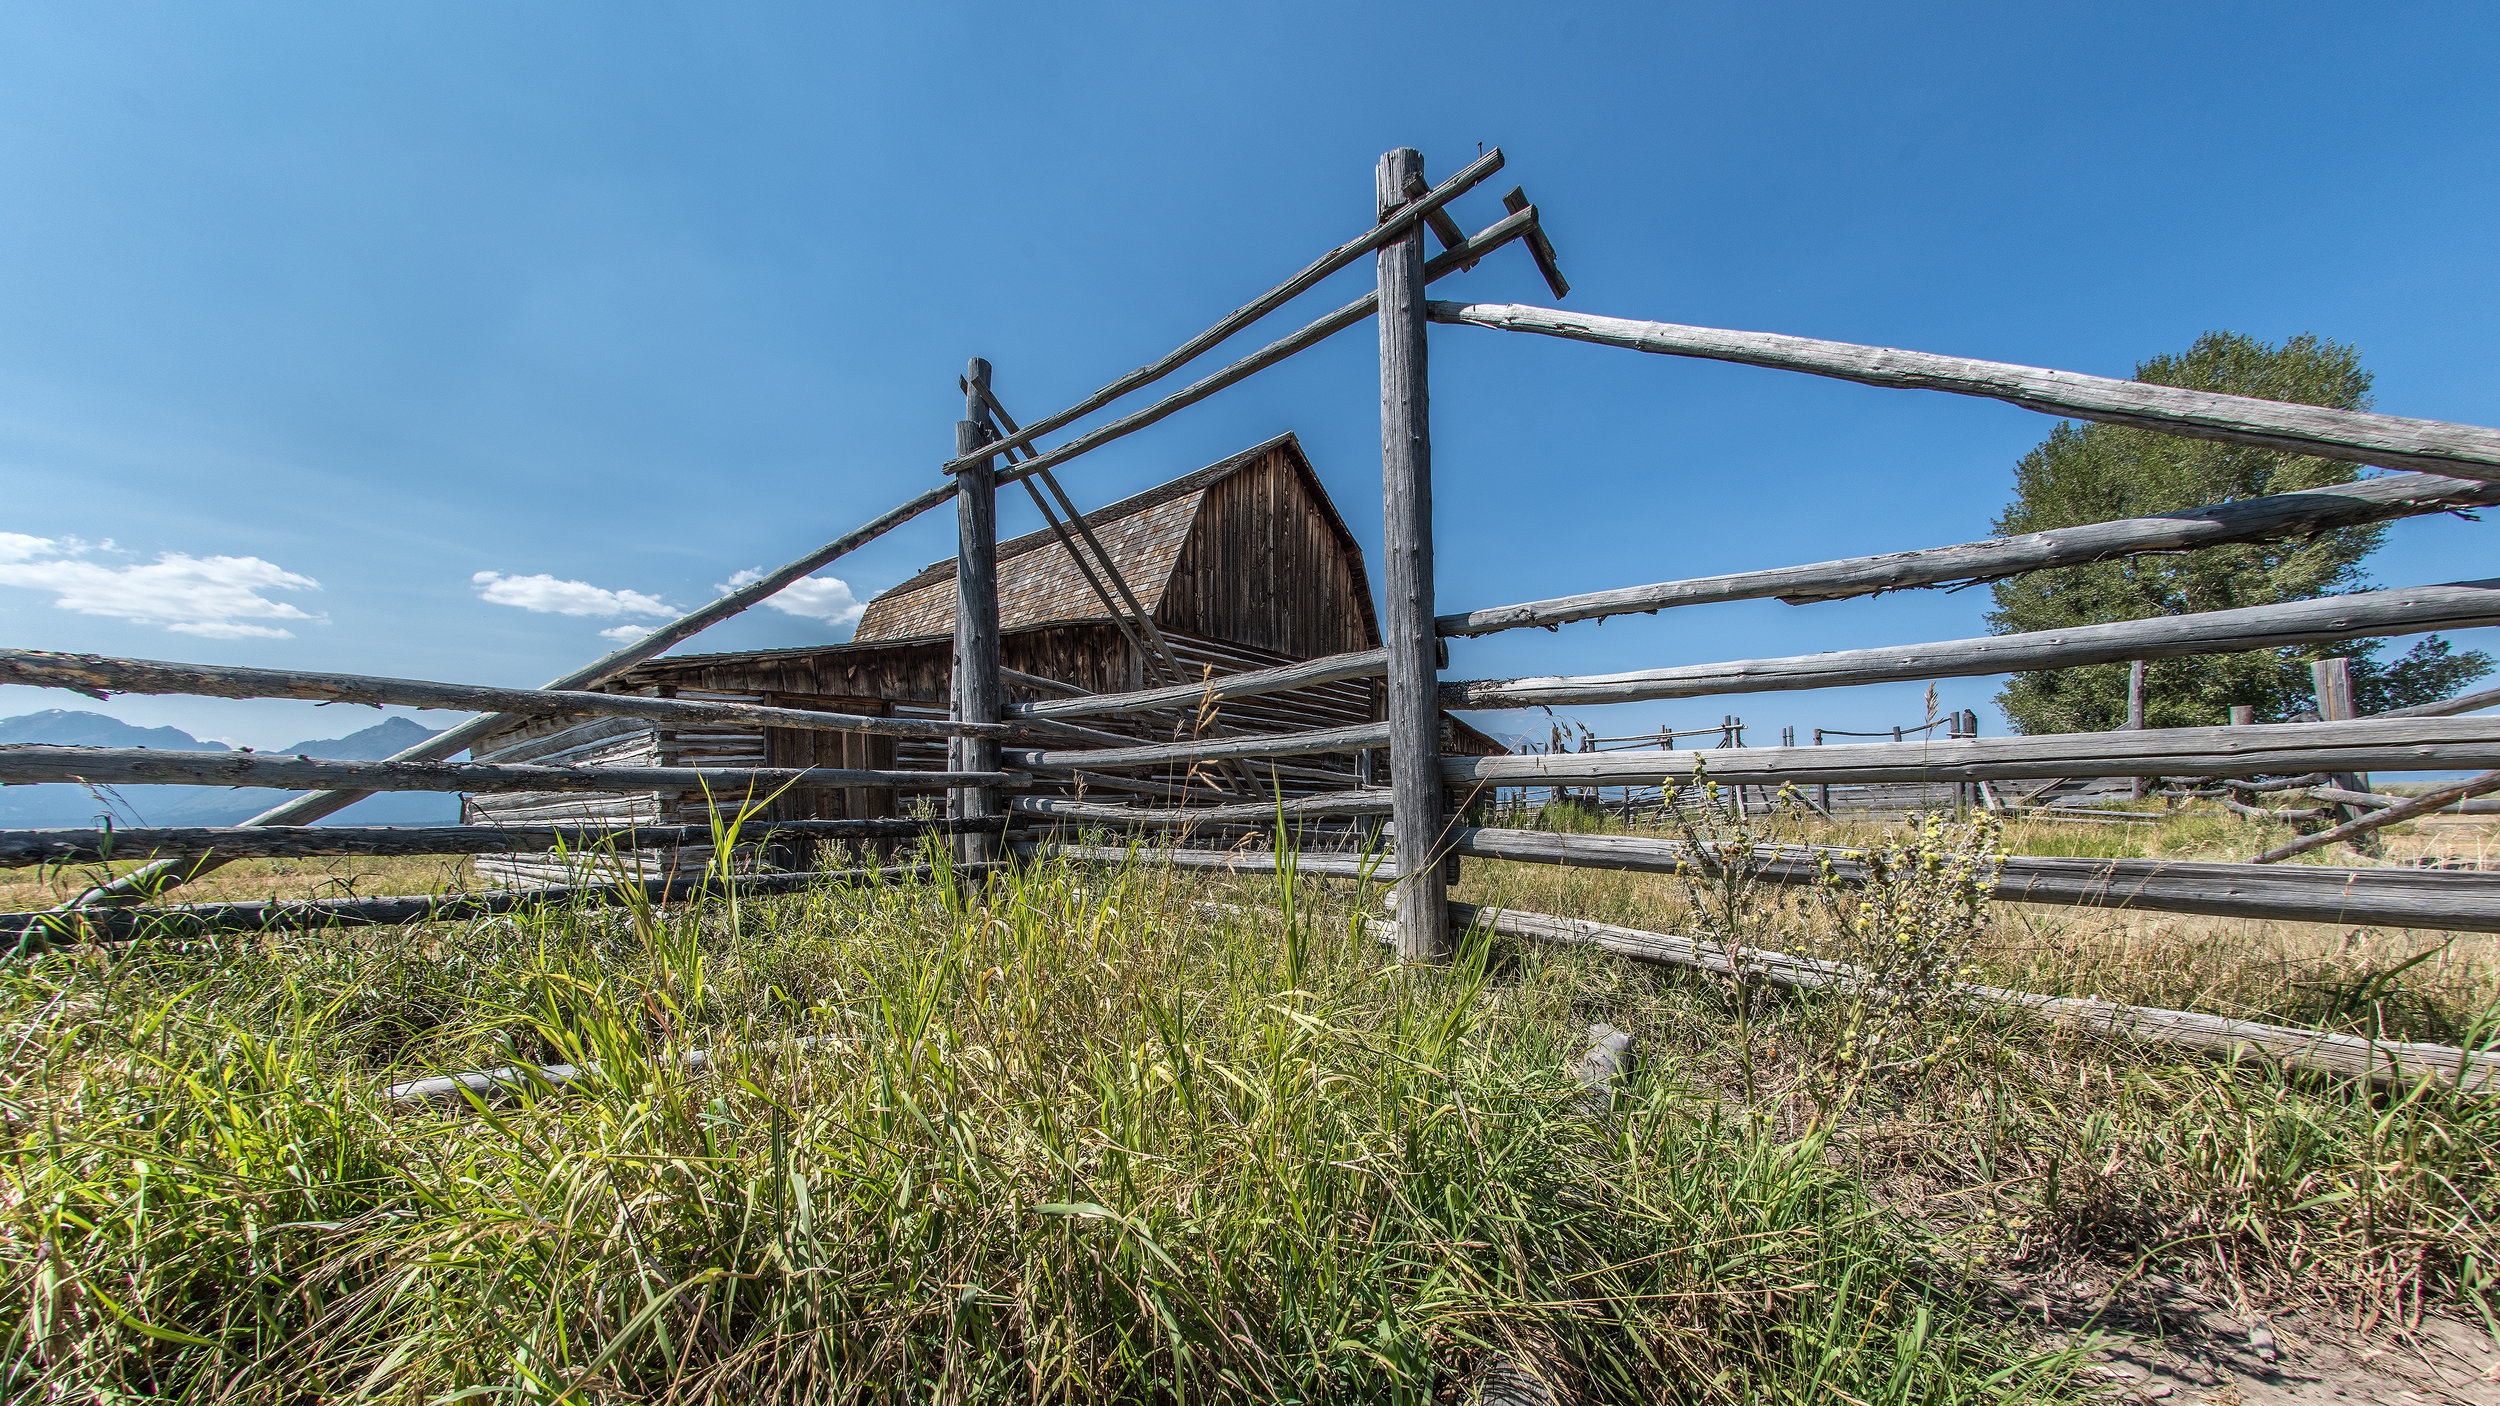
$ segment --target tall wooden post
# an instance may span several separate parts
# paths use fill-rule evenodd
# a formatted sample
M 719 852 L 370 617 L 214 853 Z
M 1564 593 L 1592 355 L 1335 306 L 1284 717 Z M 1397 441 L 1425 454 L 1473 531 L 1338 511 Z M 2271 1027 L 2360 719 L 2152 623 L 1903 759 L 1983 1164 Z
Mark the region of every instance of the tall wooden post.
M 1004 691 L 1001 677 L 994 458 L 957 470 L 959 542 L 956 587 L 951 712 L 958 721 L 999 722 L 1003 717 Z M 987 418 L 983 394 L 992 370 L 986 361 L 975 357 L 969 362 L 966 418 L 957 423 L 956 458 L 971 454 L 992 438 L 982 427 Z M 1000 743 L 994 738 L 959 737 L 950 742 L 950 756 L 961 770 L 993 771 L 1000 767 Z M 1000 796 L 994 788 L 960 788 L 949 792 L 949 814 L 963 819 L 999 816 Z M 996 835 L 978 831 L 957 836 L 957 855 L 967 864 L 995 858 Z
M 2344 721 L 2357 717 L 2348 657 L 2315 660 L 2312 665 L 2313 686 L 2318 714 L 2322 721 Z M 2335 773 L 2330 776 L 2332 784 L 2343 789 L 2367 792 L 2370 788 L 2368 776 L 2354 773 Z M 2334 807 L 2338 824 L 2346 823 L 2369 813 L 2357 807 L 2338 803 Z M 2378 837 L 2372 833 L 2353 837 L 2355 849 L 2371 852 L 2378 848 Z
M 1388 707 L 1400 955 L 1408 961 L 1446 963 L 1454 949 L 1448 927 L 1446 876 L 1435 850 L 1444 829 L 1444 787 L 1441 772 L 1427 379 L 1424 227 L 1419 221 L 1406 236 L 1381 248 L 1377 256 L 1380 361 Z M 1377 209 L 1384 221 L 1407 201 L 1407 182 L 1422 175 L 1421 153 L 1405 147 L 1383 154 L 1376 171 Z
M 2146 724 L 2146 686 L 2147 660 L 2130 661 L 2126 704 L 2127 712 L 2126 731 L 2144 731 Z M 2130 796 L 2141 799 L 2148 794 L 2151 778 L 2139 777 L 2131 779 Z

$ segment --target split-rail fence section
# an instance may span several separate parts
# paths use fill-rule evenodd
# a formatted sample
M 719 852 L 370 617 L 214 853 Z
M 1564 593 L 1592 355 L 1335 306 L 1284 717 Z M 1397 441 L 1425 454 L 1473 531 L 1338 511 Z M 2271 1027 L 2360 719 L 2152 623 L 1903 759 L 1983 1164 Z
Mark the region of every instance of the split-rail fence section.
M 1395 943 L 1406 960 L 1442 963 L 1467 922 L 1709 968 L 1714 957 L 1681 938 L 1452 907 L 1446 889 L 1457 856 L 1661 872 L 1694 860 L 1676 841 L 1471 826 L 1462 817 L 1491 789 L 1676 788 L 1700 771 L 1756 803 L 1789 788 L 1830 810 L 1835 788 L 1908 788 L 1991 804 L 2011 786 L 2038 797 L 2072 778 L 2171 778 L 2245 800 L 2283 777 L 2323 784 L 2376 771 L 2485 771 L 2417 802 L 2346 788 L 2321 845 L 2500 788 L 2500 718 L 2467 715 L 2500 699 L 2484 693 L 2387 716 L 1988 739 L 1960 715 L 1878 739 L 1743 747 L 1737 719 L 1705 731 L 1725 744 L 1476 756 L 1445 754 L 1443 710 L 1577 706 L 1989 675 L 2500 624 L 2500 578 L 2406 586 L 2315 600 L 2046 631 L 1589 675 L 1449 680 L 1447 641 L 1715 602 L 1774 599 L 1800 605 L 2225 544 L 2294 539 L 2342 527 L 2500 504 L 2500 429 L 2255 399 L 1875 346 L 1427 297 L 1428 286 L 1519 242 L 1559 300 L 1569 291 L 1536 207 L 1514 188 L 1501 218 L 1470 237 L 1451 207 L 1504 166 L 1497 149 L 1430 184 L 1417 151 L 1396 149 L 1376 167 L 1377 222 L 1181 345 L 1061 411 L 1018 426 L 999 403 L 986 362 L 970 363 L 954 454 L 927 492 L 611 654 L 530 689 L 0 650 L 0 682 L 114 692 L 298 698 L 467 710 L 477 716 L 383 762 L 33 746 L 0 747 L 0 783 L 250 785 L 299 793 L 240 827 L 0 832 L 0 865 L 152 858 L 52 911 L 0 915 L 21 953 L 65 942 L 180 937 L 222 929 L 439 920 L 597 895 L 598 885 L 301 903 L 168 905 L 167 893 L 223 863 L 248 856 L 671 849 L 709 845 L 708 826 L 507 825 L 388 829 L 311 824 L 376 791 L 703 794 L 726 808 L 793 785 L 935 795 L 913 818 L 798 821 L 774 828 L 809 840 L 950 835 L 952 873 L 966 877 L 1050 848 L 1205 868 L 1296 866 L 1321 876 L 1376 872 L 1393 887 Z M 1991 398 L 2038 412 L 2393 469 L 2355 482 L 2123 521 L 1449 612 L 1435 601 L 1428 329 L 1435 324 L 1730 362 L 1875 386 Z M 1134 692 L 1091 695 L 1016 675 L 1046 695 L 1014 703 L 1000 653 L 996 492 L 1004 485 L 1046 484 L 1072 522 L 1033 494 L 1081 567 L 1090 533 L 1052 472 L 1363 322 L 1379 335 L 1384 526 L 1382 647 L 1273 667 L 1215 671 Z M 946 717 L 875 716 L 619 691 L 629 671 L 950 500 L 958 517 L 951 700 Z M 2500 875 L 2367 867 L 2012 858 L 1995 883 L 2005 900 L 2263 918 L 2500 932 Z M 945 769 L 620 765 L 447 760 L 528 720 L 605 718 L 687 727 L 766 727 L 905 739 L 944 749 Z M 2072 1011 L 2046 999 L 1999 992 L 2015 1004 L 2164 1038 L 2259 1049 L 2326 1069 L 2489 1079 L 2492 1060 L 2294 1032 L 2178 1012 Z M 1042 449 L 1037 442 L 1175 373 L 1342 269 L 1370 258 L 1376 289 L 1141 408 Z M 1385 719 L 1278 735 L 1203 726 L 1227 703 L 1351 680 L 1386 680 Z M 659 900 L 727 885 L 763 890 L 927 871 L 927 866 L 735 874 L 723 863 L 623 884 Z M 1191 848 L 1190 837 L 1270 827 L 1280 819 L 1386 840 L 1385 856 Z M 1261 771 L 1328 754 L 1357 756 L 1359 786 L 1284 799 L 1258 788 Z M 1797 848 L 1756 856 L 1774 881 L 1803 882 L 1850 857 Z M 1028 794 L 1039 778 L 1096 775 L 1116 798 Z M 1128 833 L 1116 852 L 1072 843 L 1074 830 Z M 1088 724 L 1163 720 L 1162 741 Z M 1832 974 L 1808 963 L 1791 975 L 1809 985 Z

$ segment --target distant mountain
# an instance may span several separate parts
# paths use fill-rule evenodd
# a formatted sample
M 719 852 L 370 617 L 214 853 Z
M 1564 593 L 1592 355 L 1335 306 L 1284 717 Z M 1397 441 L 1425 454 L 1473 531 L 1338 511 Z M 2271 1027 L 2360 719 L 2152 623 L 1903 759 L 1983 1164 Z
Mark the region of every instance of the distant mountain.
M 408 718 L 395 716 L 375 725 L 339 738 L 302 741 L 283 749 L 285 754 L 349 760 L 383 760 L 436 735 L 439 730 L 427 728 Z
M 94 712 L 50 709 L 0 720 L 0 744 L 30 744 L 117 747 L 144 747 L 166 750 L 225 752 L 232 749 L 225 743 L 201 740 L 173 726 L 143 728 Z
M 135 786 L 88 788 L 70 783 L 0 788 L 0 827 L 87 827 L 108 811 L 118 825 L 207 826 L 235 824 L 272 807 L 289 793 L 262 788 Z M 226 744 L 197 739 L 176 727 L 140 728 L 97 713 L 54 709 L 0 720 L 0 743 L 154 748 L 160 750 L 231 752 Z M 278 754 L 353 760 L 380 760 L 434 735 L 436 731 L 397 715 L 343 737 L 300 741 Z M 377 794 L 320 823 L 380 825 L 437 825 L 458 823 L 459 797 L 445 793 L 398 792 Z

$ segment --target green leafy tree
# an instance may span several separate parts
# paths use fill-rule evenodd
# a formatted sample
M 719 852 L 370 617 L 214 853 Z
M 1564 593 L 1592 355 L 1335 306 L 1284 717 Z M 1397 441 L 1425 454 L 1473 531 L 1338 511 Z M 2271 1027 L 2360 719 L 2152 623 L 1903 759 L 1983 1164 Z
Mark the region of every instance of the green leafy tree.
M 1989 624 L 1997 634 L 2032 631 L 2301 600 L 2367 588 L 2362 562 L 2383 540 L 2385 526 L 2372 524 L 2289 542 L 2233 545 L 2032 573 L 1996 584 Z M 2127 426 L 2062 424 L 2016 466 L 2017 498 L 1993 526 L 2002 535 L 2141 516 L 2352 480 L 2355 465 L 2287 452 L 2188 439 Z M 2281 721 L 2313 706 L 2308 662 L 2338 655 L 2352 657 L 2357 709 L 2369 712 L 2447 697 L 2492 671 L 2491 658 L 2431 635 L 2390 661 L 2381 659 L 2387 640 L 2356 640 L 2302 648 L 2149 661 L 2145 693 L 2148 727 L 2223 724 L 2233 705 L 2252 706 L 2261 721 Z M 2239 334 L 2219 331 L 2204 334 L 2184 353 L 2139 363 L 2135 378 L 2144 382 L 2355 410 L 2369 408 L 2371 379 L 2354 348 L 2304 334 L 2275 347 Z M 1997 701 L 2025 734 L 2105 730 L 2126 722 L 2127 664 L 2017 674 Z

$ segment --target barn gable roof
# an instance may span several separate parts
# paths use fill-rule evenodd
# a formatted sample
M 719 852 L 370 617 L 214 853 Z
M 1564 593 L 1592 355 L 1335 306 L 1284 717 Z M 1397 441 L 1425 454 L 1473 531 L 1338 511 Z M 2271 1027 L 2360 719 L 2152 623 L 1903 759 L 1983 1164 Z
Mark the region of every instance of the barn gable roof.
M 1145 611 L 1152 613 L 1160 605 L 1207 490 L 1226 479 L 1277 454 L 1300 479 L 1349 554 L 1366 614 L 1370 612 L 1362 549 L 1334 507 L 1295 436 L 1290 431 L 1206 467 L 1083 515 Z M 1013 630 L 1047 623 L 1109 619 L 1107 611 L 1054 532 L 1046 528 L 1001 543 L 998 550 L 999 597 L 1002 629 Z M 953 630 L 955 560 L 951 556 L 932 564 L 869 602 L 854 633 L 854 643 L 880 642 L 947 634 Z

